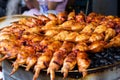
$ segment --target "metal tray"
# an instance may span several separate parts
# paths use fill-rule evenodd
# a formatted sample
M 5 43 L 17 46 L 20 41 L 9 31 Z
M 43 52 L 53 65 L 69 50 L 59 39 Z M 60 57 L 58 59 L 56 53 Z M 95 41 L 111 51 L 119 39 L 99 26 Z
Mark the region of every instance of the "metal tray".
M 67 78 L 63 80 L 119 80 L 120 78 L 120 62 L 117 62 L 117 63 L 110 65 L 100 67 L 88 69 L 88 74 L 87 76 L 83 78 L 81 77 L 81 73 L 78 72 L 78 70 L 74 70 L 70 71 Z M 34 75 L 33 71 L 25 71 L 24 67 L 25 67 L 24 65 L 18 69 L 16 73 L 11 76 L 9 76 L 10 71 L 11 73 L 12 67 L 12 63 L 6 60 L 4 62 L 3 60 L 2 66 L 3 76 L 4 76 L 3 80 L 32 80 L 33 75 Z M 31 17 L 31 16 L 15 15 L 13 16 L 12 17 L 7 19 L 7 22 L 4 22 L 6 18 L 7 17 L 1 17 L 0 20 L 0 27 L 1 29 L 9 25 L 11 24 L 9 23 L 16 21 L 20 19 L 20 18 Z M 46 74 L 46 70 L 45 70 L 43 71 L 42 71 L 38 79 L 39 80 L 50 80 L 50 79 L 49 75 Z M 55 80 L 62 80 L 63 78 L 62 74 L 61 74 L 60 70 L 56 72 L 56 75 Z

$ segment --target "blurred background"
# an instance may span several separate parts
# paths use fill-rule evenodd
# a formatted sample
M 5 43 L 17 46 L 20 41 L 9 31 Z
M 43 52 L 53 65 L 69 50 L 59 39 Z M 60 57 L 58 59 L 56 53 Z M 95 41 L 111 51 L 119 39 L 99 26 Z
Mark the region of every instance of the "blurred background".
M 94 12 L 106 15 L 111 15 L 120 16 L 120 7 L 119 3 L 120 5 L 120 0 L 68 0 L 68 3 L 66 7 L 66 11 L 69 12 L 73 10 L 75 10 L 76 13 L 80 13 L 78 12 L 82 11 L 86 14 L 89 14 L 90 12 Z M 8 9 L 7 10 L 7 5 L 9 1 L 10 0 L 0 0 L 0 17 L 5 16 L 6 16 L 6 13 Z M 22 14 L 25 10 L 29 10 L 26 6 L 25 2 L 23 1 L 25 0 L 17 0 L 19 1 L 17 5 L 16 12 L 15 14 Z

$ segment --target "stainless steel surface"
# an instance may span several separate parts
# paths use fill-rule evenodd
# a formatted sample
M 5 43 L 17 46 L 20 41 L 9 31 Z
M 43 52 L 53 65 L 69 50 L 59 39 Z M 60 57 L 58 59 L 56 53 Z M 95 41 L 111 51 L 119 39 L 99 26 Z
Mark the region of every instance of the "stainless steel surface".
M 81 73 L 75 72 L 74 71 L 69 73 L 68 77 L 64 79 L 65 80 L 119 80 L 120 78 L 120 64 L 116 64 L 112 66 L 107 66 L 103 68 L 99 69 L 94 69 L 89 71 L 89 73 L 86 77 L 82 78 L 81 75 Z M 4 79 L 2 80 L 32 80 L 33 75 L 33 73 L 34 75 L 33 70 L 27 72 L 26 70 L 25 72 L 25 68 L 20 67 L 17 71 L 16 73 L 11 76 L 9 76 L 9 72 L 10 73 L 12 69 L 12 65 L 11 62 L 10 62 L 6 60 L 7 61 L 3 61 L 2 65 L 3 69 L 2 72 L 3 70 Z M 50 80 L 50 76 L 46 74 L 46 71 L 42 71 L 38 79 L 39 80 Z M 62 74 L 60 72 L 56 72 L 56 75 L 55 80 L 63 80 Z

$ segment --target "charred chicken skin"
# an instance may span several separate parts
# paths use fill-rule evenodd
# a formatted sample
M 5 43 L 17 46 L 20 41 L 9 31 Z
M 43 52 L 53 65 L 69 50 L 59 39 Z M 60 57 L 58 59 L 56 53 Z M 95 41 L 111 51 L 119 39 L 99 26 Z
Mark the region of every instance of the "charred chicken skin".
M 61 46 L 62 45 L 60 41 L 55 41 L 49 45 L 48 45 L 47 49 L 46 47 L 44 54 L 43 52 L 42 55 L 38 58 L 37 63 L 34 68 L 35 72 L 35 74 L 33 78 L 33 80 L 36 80 L 39 75 L 40 71 L 43 69 L 47 68 L 49 64 L 54 52 L 58 50 Z
M 90 65 L 91 61 L 88 57 L 88 56 L 86 52 L 82 52 L 78 51 L 77 54 L 77 63 L 79 72 L 82 72 L 84 78 L 87 74 L 87 69 Z
M 48 75 L 50 72 L 50 76 L 51 80 L 54 80 L 55 78 L 55 71 L 56 71 L 62 66 L 64 59 L 71 50 L 72 52 L 72 49 L 74 45 L 73 43 L 67 42 L 65 41 L 59 50 L 54 53 L 49 65 L 48 69 L 47 70 Z
M 116 47 L 120 47 L 120 18 L 112 15 L 107 16 L 95 13 L 94 12 L 89 14 L 88 16 L 81 12 L 77 14 L 73 11 L 69 13 L 63 12 L 62 12 L 57 15 L 51 14 L 53 13 L 49 13 L 48 16 L 42 15 L 35 15 L 35 17 L 29 17 L 23 18 L 15 22 L 12 22 L 11 25 L 5 27 L 1 29 L 0 30 L 0 54 L 4 56 L 0 58 L 0 62 L 1 62 L 6 59 L 13 60 L 13 69 L 11 73 L 9 74 L 12 74 L 16 72 L 19 67 L 20 66 L 25 65 L 26 69 L 24 70 L 28 71 L 32 68 L 34 68 L 35 73 L 33 79 L 33 80 L 37 79 L 41 71 L 42 70 L 47 69 L 47 73 L 49 74 L 50 72 L 50 78 L 51 80 L 55 80 L 55 72 L 59 70 L 63 73 L 63 77 L 66 78 L 69 72 L 69 71 L 73 70 L 76 65 L 80 73 L 81 71 L 83 75 L 83 76 L 87 75 L 87 68 L 89 68 L 91 61 L 88 56 L 90 54 L 87 54 L 88 52 L 93 53 L 101 52 L 105 48 Z

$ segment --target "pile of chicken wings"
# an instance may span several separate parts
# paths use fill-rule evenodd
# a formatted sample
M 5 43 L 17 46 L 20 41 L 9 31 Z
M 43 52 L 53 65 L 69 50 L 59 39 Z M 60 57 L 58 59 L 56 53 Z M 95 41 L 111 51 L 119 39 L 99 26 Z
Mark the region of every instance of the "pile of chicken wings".
M 37 80 L 38 76 L 40 75 L 40 71 L 45 69 L 47 70 L 47 74 L 50 74 L 50 79 L 53 80 L 55 79 L 55 72 L 61 69 L 61 73 L 63 73 L 63 78 L 67 77 L 69 71 L 73 70 L 77 65 L 78 71 L 82 73 L 84 78 L 87 74 L 87 68 L 89 68 L 91 61 L 88 56 L 88 52 L 95 53 L 99 52 L 105 49 L 105 48 L 114 47 L 119 47 L 120 45 L 120 33 L 119 35 L 120 29 L 120 18 L 112 15 L 107 16 L 99 14 L 93 12 L 88 15 L 86 15 L 82 12 L 76 14 L 74 11 L 69 13 L 63 12 L 62 12 L 57 15 L 56 15 L 49 13 L 48 16 L 42 15 L 35 15 L 35 17 L 23 18 L 18 21 L 11 23 L 11 25 L 7 26 L 4 28 L 0 30 L 0 52 L 3 56 L 4 57 L 0 58 L 0 62 L 6 59 L 14 60 L 13 64 L 13 68 L 10 74 L 11 75 L 16 72 L 19 67 L 20 66 L 25 65 L 26 67 L 25 71 L 29 71 L 32 67 L 33 68 L 35 73 L 34 72 L 33 80 Z

